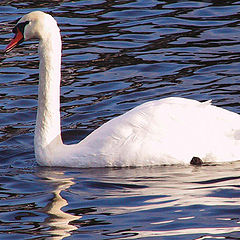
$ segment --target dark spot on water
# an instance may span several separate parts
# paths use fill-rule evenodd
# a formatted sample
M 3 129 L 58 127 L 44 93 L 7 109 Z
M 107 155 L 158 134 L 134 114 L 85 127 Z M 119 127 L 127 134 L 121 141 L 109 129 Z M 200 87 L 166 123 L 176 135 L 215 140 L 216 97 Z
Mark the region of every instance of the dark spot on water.
M 128 184 L 116 183 L 100 182 L 90 181 L 86 181 L 82 183 L 84 184 L 83 185 L 87 186 L 88 187 L 94 188 L 107 189 L 125 189 L 123 188 L 136 189 L 147 188 L 147 186 L 142 185 Z
M 217 183 L 222 182 L 233 180 L 237 180 L 240 179 L 240 176 L 233 176 L 231 177 L 226 177 L 214 179 L 210 179 L 205 181 L 194 182 L 196 183 L 203 184 L 213 184 Z
M 204 163 L 203 162 L 199 157 L 193 157 L 191 161 L 190 162 L 191 165 L 200 166 Z

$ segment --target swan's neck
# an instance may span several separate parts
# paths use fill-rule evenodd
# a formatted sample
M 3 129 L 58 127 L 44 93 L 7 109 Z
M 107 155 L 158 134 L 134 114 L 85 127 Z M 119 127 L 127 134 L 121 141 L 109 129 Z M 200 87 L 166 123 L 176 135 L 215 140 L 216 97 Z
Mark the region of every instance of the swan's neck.
M 35 140 L 35 152 L 37 159 L 46 157 L 46 154 L 51 154 L 46 149 L 51 150 L 48 146 L 53 146 L 57 144 L 62 144 L 61 136 L 60 117 L 60 89 L 61 67 L 61 39 L 60 34 L 57 28 L 56 31 L 54 31 L 45 36 L 40 39 L 39 48 L 40 64 L 39 69 L 40 73 L 39 77 L 38 100 L 38 107 L 34 142 Z

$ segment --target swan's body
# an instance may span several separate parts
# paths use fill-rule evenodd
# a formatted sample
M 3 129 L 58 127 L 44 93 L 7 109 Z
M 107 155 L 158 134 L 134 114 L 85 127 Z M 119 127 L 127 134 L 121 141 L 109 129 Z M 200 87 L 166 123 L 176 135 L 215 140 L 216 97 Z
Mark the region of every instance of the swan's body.
M 81 167 L 144 166 L 167 164 L 189 164 L 194 155 L 205 161 L 219 162 L 240 160 L 240 115 L 218 107 L 212 106 L 210 102 L 201 103 L 197 101 L 181 98 L 168 98 L 145 103 L 118 117 L 111 120 L 93 132 L 78 144 L 68 145 L 63 144 L 61 137 L 60 116 L 60 76 L 61 54 L 61 39 L 59 29 L 56 22 L 50 15 L 38 11 L 27 14 L 19 21 L 14 30 L 16 35 L 5 51 L 9 51 L 20 42 L 34 37 L 39 39 L 40 71 L 38 98 L 38 108 L 34 142 L 36 160 L 40 165 L 49 166 Z

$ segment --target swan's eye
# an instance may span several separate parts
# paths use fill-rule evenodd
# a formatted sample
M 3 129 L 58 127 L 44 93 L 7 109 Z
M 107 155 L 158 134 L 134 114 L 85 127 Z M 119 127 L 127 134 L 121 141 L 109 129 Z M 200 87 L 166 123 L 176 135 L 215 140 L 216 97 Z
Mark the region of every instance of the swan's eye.
M 30 23 L 28 22 L 30 21 L 25 21 L 27 22 L 23 22 L 18 24 L 14 27 L 12 31 L 14 31 L 12 32 L 16 34 L 18 31 L 17 29 L 19 29 L 19 32 L 20 30 L 23 34 L 25 26 Z

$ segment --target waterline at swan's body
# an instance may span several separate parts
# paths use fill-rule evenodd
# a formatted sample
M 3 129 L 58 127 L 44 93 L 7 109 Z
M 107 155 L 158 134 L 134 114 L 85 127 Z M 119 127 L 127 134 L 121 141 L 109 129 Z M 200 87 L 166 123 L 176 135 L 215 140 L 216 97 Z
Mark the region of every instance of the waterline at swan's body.
M 15 37 L 7 47 L 5 51 L 9 51 L 24 40 L 39 38 L 39 50 L 40 61 L 39 72 L 38 109 L 34 141 L 36 161 L 41 165 L 50 166 L 83 167 L 144 166 L 168 164 L 189 164 L 194 155 L 205 161 L 218 162 L 240 160 L 240 115 L 218 107 L 212 106 L 210 102 L 201 103 L 197 101 L 183 98 L 168 98 L 147 102 L 108 122 L 96 130 L 79 143 L 72 145 L 64 145 L 61 138 L 60 113 L 61 37 L 56 21 L 49 15 L 42 12 L 36 11 L 23 16 L 19 21 L 14 29 Z

